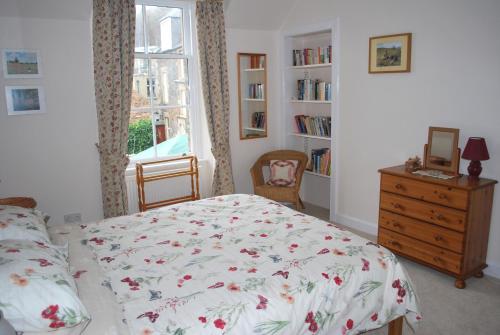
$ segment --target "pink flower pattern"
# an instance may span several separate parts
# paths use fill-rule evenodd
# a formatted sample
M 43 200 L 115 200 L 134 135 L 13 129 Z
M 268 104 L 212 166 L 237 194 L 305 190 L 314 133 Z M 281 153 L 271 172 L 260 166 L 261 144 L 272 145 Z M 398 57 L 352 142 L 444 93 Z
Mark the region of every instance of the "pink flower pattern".
M 116 220 L 106 220 L 83 228 L 89 241 L 88 245 L 96 254 L 100 264 L 111 280 L 111 285 L 120 303 L 133 333 L 148 329 L 158 333 L 167 328 L 181 331 L 187 335 L 209 333 L 243 334 L 268 332 L 271 326 L 282 327 L 273 334 L 314 334 L 318 333 L 353 334 L 358 330 L 379 328 L 388 321 L 386 311 L 372 307 L 382 299 L 412 322 L 420 318 L 414 291 L 397 259 L 388 251 L 332 224 L 293 211 L 279 204 L 257 196 L 229 195 L 167 207 Z M 336 301 L 356 301 L 357 310 L 343 310 Z M 301 324 L 291 322 L 288 317 L 301 311 L 305 321 Z M 279 319 L 270 319 L 271 315 L 282 315 Z M 166 235 L 175 239 L 166 240 Z

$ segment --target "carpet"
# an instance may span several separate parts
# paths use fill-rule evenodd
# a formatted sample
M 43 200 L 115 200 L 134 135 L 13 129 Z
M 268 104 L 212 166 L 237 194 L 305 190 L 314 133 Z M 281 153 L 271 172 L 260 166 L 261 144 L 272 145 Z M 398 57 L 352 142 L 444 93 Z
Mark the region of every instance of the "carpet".
M 419 335 L 496 335 L 500 334 L 500 280 L 486 275 L 482 278 L 472 277 L 466 281 L 466 288 L 461 290 L 454 287 L 455 278 L 401 257 L 398 257 L 406 269 L 414 285 L 420 304 L 420 310 L 423 318 L 415 333 L 405 324 L 403 332 L 404 335 L 414 334 Z M 328 210 L 309 204 L 305 204 L 304 213 L 328 221 Z M 376 241 L 376 237 L 343 226 L 347 229 L 372 241 Z M 367 335 L 387 335 L 387 327 L 365 333 Z

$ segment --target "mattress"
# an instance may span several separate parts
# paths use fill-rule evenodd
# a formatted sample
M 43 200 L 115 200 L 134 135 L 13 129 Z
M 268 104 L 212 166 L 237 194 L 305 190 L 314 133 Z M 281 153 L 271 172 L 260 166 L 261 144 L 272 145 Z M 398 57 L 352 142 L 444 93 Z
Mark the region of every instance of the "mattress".
M 172 334 L 179 335 L 202 334 L 356 334 L 380 327 L 400 316 L 405 316 L 412 326 L 420 320 L 416 293 L 402 265 L 389 250 L 327 222 L 303 214 L 259 196 L 236 194 L 180 204 L 133 215 L 105 220 L 81 226 L 82 232 L 76 233 L 73 228 L 58 233 L 67 236 L 77 257 L 72 261 L 76 271 L 85 271 L 77 281 L 82 299 L 94 317 L 85 334 L 125 334 L 121 316 L 125 318 L 130 334 Z M 82 231 L 101 268 L 78 240 L 83 238 Z M 115 300 L 109 289 L 99 284 L 104 278 L 108 278 Z

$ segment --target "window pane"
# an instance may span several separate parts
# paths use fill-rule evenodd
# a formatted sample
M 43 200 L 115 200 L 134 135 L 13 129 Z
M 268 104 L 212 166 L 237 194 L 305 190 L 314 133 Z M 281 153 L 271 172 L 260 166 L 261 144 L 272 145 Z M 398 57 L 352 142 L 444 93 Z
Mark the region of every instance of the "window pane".
M 141 5 L 137 5 L 135 6 L 136 12 L 136 18 L 135 39 L 135 52 L 139 52 L 143 53 L 145 51 L 144 32 L 144 25 L 142 11 L 142 7 Z
M 141 159 L 154 158 L 153 135 L 153 129 L 150 110 L 144 112 L 140 111 L 131 111 L 129 123 L 128 148 L 128 153 L 132 158 L 137 160 Z
M 188 105 L 188 88 L 187 59 L 151 59 L 151 65 L 152 85 L 151 89 L 153 93 L 153 104 L 157 106 L 171 106 Z
M 146 25 L 148 41 L 148 53 L 165 53 L 184 54 L 183 45 L 182 16 L 182 8 L 151 6 L 146 6 Z
M 132 108 L 149 107 L 150 105 L 150 100 L 151 88 L 152 84 L 150 79 L 148 77 L 148 61 L 145 59 L 135 59 L 134 64 L 133 87 L 131 104 Z
M 190 129 L 189 116 L 186 108 L 170 108 L 168 109 L 159 109 L 154 111 L 153 116 L 154 123 L 156 130 L 157 149 L 158 157 L 175 156 L 190 152 Z

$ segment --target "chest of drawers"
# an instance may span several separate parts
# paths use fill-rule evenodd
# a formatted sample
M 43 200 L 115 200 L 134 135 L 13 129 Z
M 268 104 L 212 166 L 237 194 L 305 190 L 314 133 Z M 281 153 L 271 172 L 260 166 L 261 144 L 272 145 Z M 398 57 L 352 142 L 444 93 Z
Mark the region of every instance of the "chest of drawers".
M 447 180 L 420 176 L 406 172 L 403 165 L 379 170 L 381 174 L 378 237 L 378 243 L 398 254 L 456 277 L 455 286 L 459 288 L 465 288 L 465 279 L 471 276 L 482 277 L 482 271 L 486 266 L 486 259 L 491 215 L 495 180 L 481 178 L 473 179 L 463 176 Z

